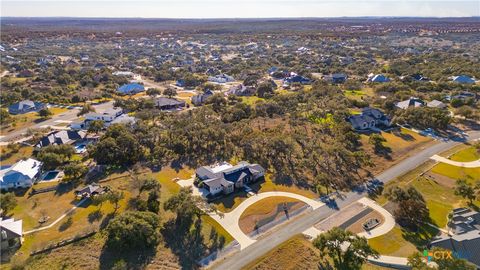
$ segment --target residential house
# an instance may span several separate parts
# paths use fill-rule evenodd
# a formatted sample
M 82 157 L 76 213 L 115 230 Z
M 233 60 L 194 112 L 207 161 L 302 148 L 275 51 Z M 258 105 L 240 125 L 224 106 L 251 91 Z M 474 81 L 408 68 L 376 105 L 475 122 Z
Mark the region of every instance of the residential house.
M 390 80 L 389 78 L 382 74 L 376 74 L 370 73 L 368 77 L 367 82 L 379 83 L 383 83 L 391 81 Z
M 347 78 L 348 78 L 346 74 L 340 73 L 333 73 L 335 74 L 328 75 L 323 77 L 324 80 L 335 84 L 340 84 L 346 82 Z
M 107 190 L 108 189 L 97 184 L 91 184 L 89 185 L 84 187 L 80 189 L 75 190 L 74 193 L 77 198 L 81 199 L 86 198 L 90 198 L 95 196 L 100 195 L 106 192 Z
M 411 107 L 421 107 L 425 106 L 425 102 L 419 98 L 411 97 L 407 100 L 398 102 L 395 104 L 396 108 L 403 109 L 407 109 Z
M 447 108 L 447 105 L 444 103 L 440 101 L 436 100 L 431 100 L 433 101 L 427 102 L 427 107 L 443 109 Z
M 437 247 L 450 250 L 461 256 L 475 265 L 480 268 L 480 244 L 480 213 L 467 208 L 457 208 L 452 211 L 447 225 L 448 229 L 448 234 L 444 233 L 436 237 L 430 242 L 429 247 Z
M 213 92 L 210 90 L 208 90 L 203 93 L 196 95 L 191 98 L 192 104 L 195 104 L 193 105 L 198 106 L 203 105 L 203 104 L 209 97 L 213 95 Z
M 32 100 L 25 100 L 13 104 L 8 107 L 8 109 L 9 113 L 14 115 L 40 111 L 42 109 L 46 108 L 46 106 L 44 103 L 31 101 Z
M 89 113 L 84 116 L 85 119 L 82 121 L 73 122 L 70 124 L 70 128 L 77 130 L 83 129 L 87 129 L 91 121 L 103 121 L 104 123 L 104 127 L 107 127 L 115 123 L 115 121 L 123 115 L 123 110 L 120 108 L 111 108 L 99 113 L 95 112 L 93 113 Z
M 28 69 L 24 69 L 20 71 L 17 75 L 17 77 L 22 78 L 28 78 L 33 77 L 34 73 L 34 72 Z
M 16 221 L 12 218 L 0 218 L 0 250 L 6 250 L 10 248 L 16 247 L 22 244 L 23 240 L 22 238 L 23 232 L 23 227 L 22 220 L 16 220 Z
M 145 91 L 145 87 L 141 84 L 135 83 L 129 83 L 131 84 L 127 84 L 120 86 L 117 90 L 120 94 L 127 95 L 132 95 Z
M 185 81 L 184 79 L 180 79 L 176 81 L 175 85 L 179 87 L 185 87 Z
M 208 191 L 212 197 L 221 193 L 226 194 L 232 193 L 236 189 L 244 187 L 247 184 L 255 181 L 264 176 L 265 172 L 264 168 L 257 164 L 253 164 L 243 161 L 234 166 L 226 162 L 212 166 L 202 166 L 196 170 L 196 177 L 197 181 L 201 182 L 207 191 Z
M 294 75 L 293 75 L 284 79 L 283 82 L 285 85 L 289 85 L 292 83 L 309 84 L 311 83 L 311 80 L 302 76 L 296 74 Z
M 17 188 L 27 188 L 32 186 L 34 182 L 40 174 L 42 164 L 41 162 L 31 158 L 25 160 L 21 160 L 13 165 L 9 167 L 3 168 L 0 171 L 0 190 L 5 190 Z
M 161 110 L 179 110 L 183 109 L 186 105 L 185 101 L 181 101 L 173 98 L 161 97 L 160 97 L 155 100 L 155 101 L 156 106 Z
M 472 78 L 466 75 L 460 75 L 458 76 L 454 76 L 450 77 L 451 81 L 454 82 L 464 84 L 471 84 L 475 83 L 475 80 Z
M 221 75 L 212 76 L 208 77 L 208 81 L 210 82 L 223 83 L 231 82 L 235 81 L 233 77 L 225 74 L 219 74 Z
M 36 146 L 38 148 L 46 147 L 47 146 L 52 145 L 73 144 L 80 141 L 84 139 L 86 135 L 86 132 L 82 131 L 72 130 L 62 130 L 60 131 L 55 131 L 51 133 L 46 136 L 44 136 Z
M 379 110 L 374 108 L 367 107 L 363 109 L 361 114 L 349 116 L 347 119 L 351 124 L 354 129 L 359 130 L 364 130 L 377 128 L 386 127 L 390 126 L 390 121 L 389 117 Z
M 256 88 L 251 86 L 246 86 L 242 84 L 238 84 L 240 85 L 233 86 L 227 91 L 227 95 L 247 96 L 250 96 L 255 95 L 256 91 Z

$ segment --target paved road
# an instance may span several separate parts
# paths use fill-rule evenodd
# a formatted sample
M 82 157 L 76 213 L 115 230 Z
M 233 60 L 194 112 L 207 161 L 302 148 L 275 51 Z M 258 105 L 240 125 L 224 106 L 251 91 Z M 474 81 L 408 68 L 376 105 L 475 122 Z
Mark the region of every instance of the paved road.
M 9 142 L 16 141 L 20 139 L 24 136 L 28 129 L 37 129 L 41 128 L 45 126 L 52 126 L 57 125 L 63 121 L 73 121 L 79 118 L 78 117 L 77 114 L 80 110 L 75 108 L 63 113 L 56 115 L 49 119 L 42 122 L 37 123 L 28 127 L 16 130 L 0 138 L 0 142 L 3 143 Z M 113 101 L 108 102 L 96 105 L 93 106 L 97 112 L 102 112 L 109 108 L 113 107 Z
M 341 199 L 337 199 L 335 209 L 330 206 L 323 206 L 296 220 L 287 224 L 276 231 L 257 241 L 241 251 L 235 253 L 212 266 L 213 269 L 226 269 L 233 270 L 240 269 L 258 258 L 293 236 L 301 233 L 305 231 L 315 224 L 361 198 L 365 197 L 364 193 L 349 192 Z M 461 143 L 450 141 L 448 142 L 440 142 L 428 148 L 423 150 L 404 160 L 375 177 L 383 182 L 387 182 L 392 180 L 415 168 L 430 159 L 431 156 L 447 150 Z M 480 131 L 474 131 L 469 133 L 468 140 L 480 139 Z

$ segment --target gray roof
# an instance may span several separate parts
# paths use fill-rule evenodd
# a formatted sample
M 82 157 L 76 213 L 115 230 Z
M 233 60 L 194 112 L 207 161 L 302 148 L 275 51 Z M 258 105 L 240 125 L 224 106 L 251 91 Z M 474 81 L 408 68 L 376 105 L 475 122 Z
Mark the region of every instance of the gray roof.
M 159 108 L 166 107 L 181 107 L 185 106 L 185 102 L 176 99 L 164 97 L 160 97 L 155 100 L 156 106 L 161 107 Z
M 86 132 L 82 131 L 68 130 L 60 130 L 62 131 L 57 131 L 53 132 L 42 138 L 38 144 L 37 143 L 37 147 L 44 147 L 49 145 L 53 145 L 70 144 L 74 143 L 75 141 L 83 139 L 86 135 Z

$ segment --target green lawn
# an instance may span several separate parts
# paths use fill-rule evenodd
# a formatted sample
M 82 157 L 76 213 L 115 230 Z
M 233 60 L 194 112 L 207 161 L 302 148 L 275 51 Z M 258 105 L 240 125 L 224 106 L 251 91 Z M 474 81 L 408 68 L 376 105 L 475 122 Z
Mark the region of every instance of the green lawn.
M 391 231 L 384 235 L 374 238 L 368 240 L 369 245 L 378 252 L 383 255 L 400 256 L 408 256 L 417 250 L 415 246 L 411 243 L 405 240 L 403 236 L 402 230 L 397 224 Z
M 432 168 L 432 172 L 442 175 L 443 175 L 456 180 L 465 178 L 468 182 L 474 183 L 479 180 L 480 180 L 480 168 L 467 168 L 459 167 L 443 163 L 439 163 Z
M 243 103 L 247 104 L 248 105 L 253 105 L 258 101 L 264 100 L 265 99 L 255 96 L 245 96 L 241 97 Z
M 480 153 L 475 146 L 471 146 L 456 153 L 450 157 L 451 160 L 461 162 L 466 162 L 475 161 L 480 159 Z

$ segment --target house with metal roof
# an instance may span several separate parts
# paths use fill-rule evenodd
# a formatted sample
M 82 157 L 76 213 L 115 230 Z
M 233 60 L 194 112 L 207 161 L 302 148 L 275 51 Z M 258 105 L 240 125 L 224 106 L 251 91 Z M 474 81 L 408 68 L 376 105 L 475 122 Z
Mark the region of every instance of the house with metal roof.
M 51 133 L 46 136 L 44 136 L 36 146 L 38 148 L 46 147 L 47 146 L 52 145 L 73 144 L 84 139 L 86 135 L 86 132 L 79 130 L 81 131 L 73 130 L 62 130 L 60 131 L 55 131 Z
M 373 74 L 369 74 L 367 81 L 368 82 L 378 83 L 382 83 L 389 82 L 390 80 L 389 78 L 382 74 L 375 74 L 371 73 Z
M 207 99 L 213 95 L 213 92 L 210 90 L 208 90 L 203 93 L 201 93 L 197 95 L 192 96 L 191 101 L 195 106 L 199 106 L 204 104 Z
M 479 267 L 480 267 L 480 243 L 480 213 L 468 208 L 458 208 L 453 210 L 449 216 L 450 217 L 447 225 L 448 229 L 448 234 L 444 233 L 436 237 L 430 242 L 429 247 L 438 247 L 450 250 Z
M 13 104 L 8 107 L 8 109 L 9 113 L 14 115 L 40 111 L 42 109 L 46 108 L 46 104 L 40 102 L 36 102 L 29 100 L 25 100 Z
M 415 107 L 421 107 L 425 106 L 425 102 L 421 99 L 413 97 L 410 97 L 408 100 L 397 102 L 395 105 L 396 108 L 401 109 L 407 109 L 411 107 L 417 108 Z
M 127 84 L 120 86 L 117 90 L 120 94 L 127 95 L 132 95 L 145 91 L 145 87 L 141 84 L 135 83 L 129 83 L 131 84 Z
M 471 84 L 475 83 L 475 80 L 469 76 L 465 75 L 460 75 L 458 76 L 453 76 L 450 78 L 452 81 L 453 82 L 464 84 Z
M 226 162 L 221 163 L 213 166 L 203 166 L 198 168 L 195 173 L 198 181 L 201 182 L 211 195 L 214 196 L 222 193 L 227 194 L 231 193 L 236 189 L 242 188 L 247 184 L 255 181 L 264 176 L 265 172 L 264 168 L 257 164 L 253 164 L 243 161 L 234 166 Z
M 41 170 L 42 162 L 30 158 L 25 160 L 21 160 L 13 165 L 0 170 L 0 190 L 5 190 L 19 188 L 27 188 L 32 186 L 34 182 L 40 174 Z

